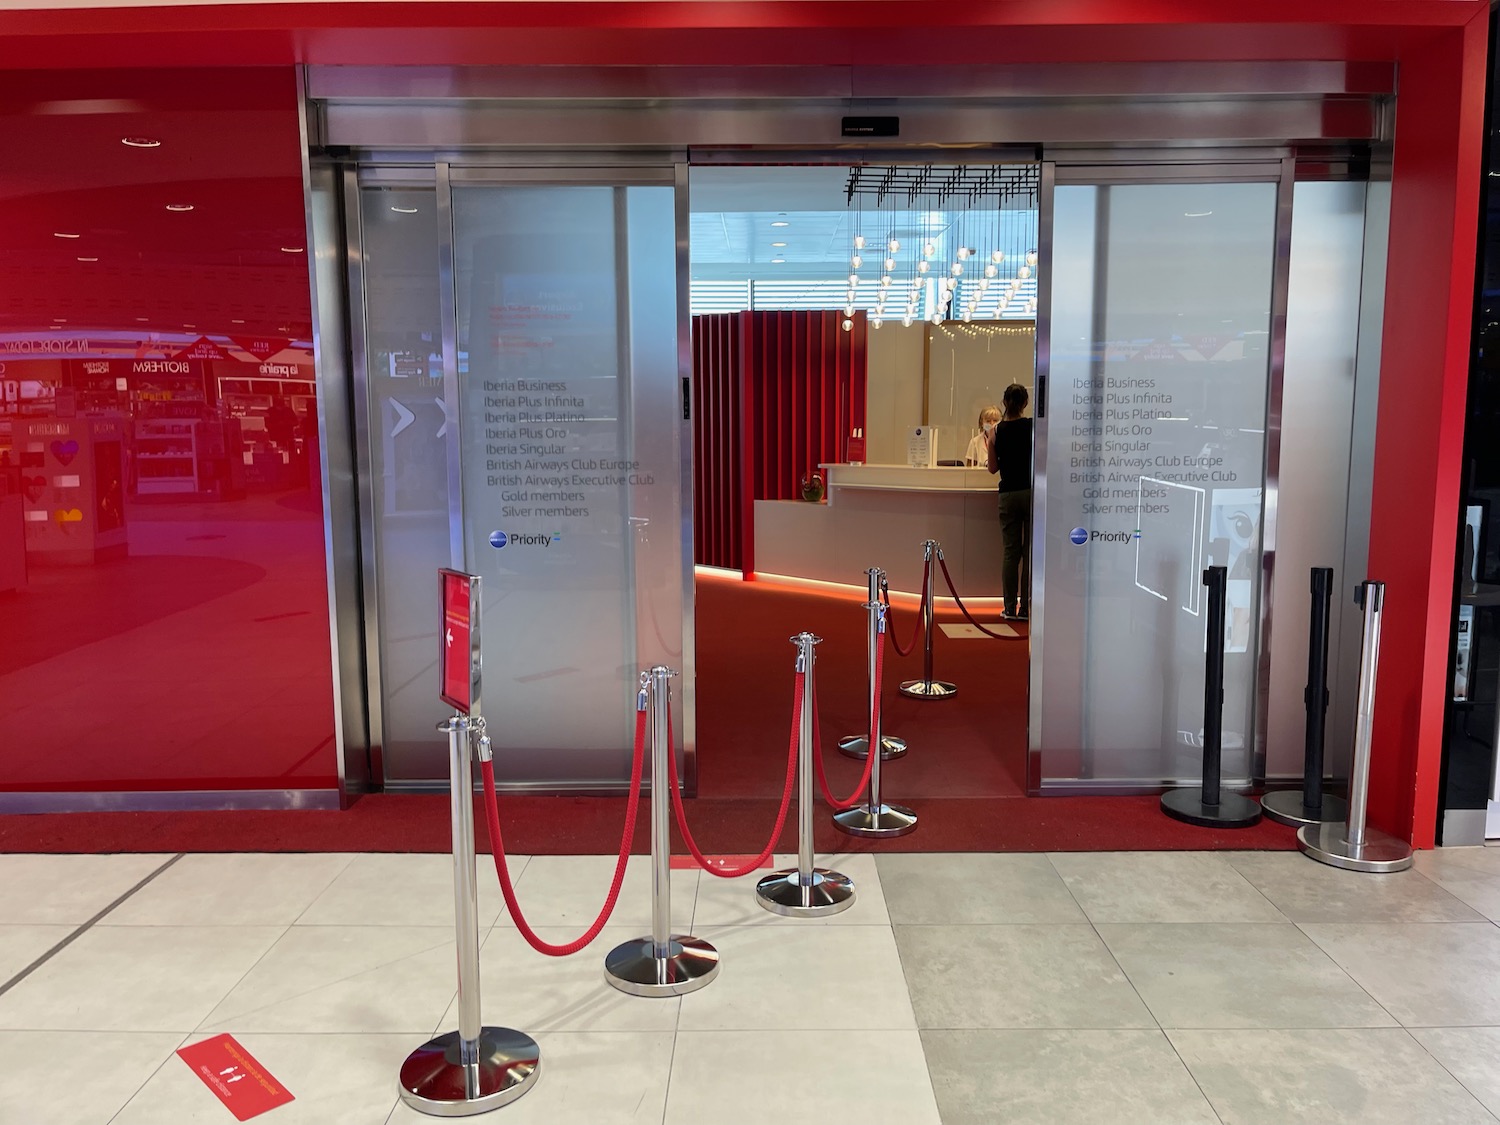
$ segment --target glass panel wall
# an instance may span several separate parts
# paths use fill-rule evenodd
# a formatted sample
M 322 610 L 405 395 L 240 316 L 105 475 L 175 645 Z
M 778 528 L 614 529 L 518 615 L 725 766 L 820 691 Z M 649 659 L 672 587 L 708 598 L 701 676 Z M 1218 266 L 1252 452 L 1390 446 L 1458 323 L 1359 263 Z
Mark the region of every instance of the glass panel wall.
M 453 197 L 463 468 L 464 533 L 467 568 L 483 577 L 484 707 L 496 740 L 497 774 L 511 782 L 579 786 L 622 782 L 628 775 L 636 680 L 642 665 L 663 661 L 680 668 L 683 628 L 674 191 L 668 186 L 454 186 Z
M 291 69 L 234 71 L 12 72 L 3 81 L 0 124 L 15 154 L 0 177 L 6 220 L 0 230 L 0 791 L 325 790 L 328 801 L 338 782 L 319 428 L 320 372 L 314 372 L 297 82 Z
M 1046 485 L 1041 517 L 1045 557 L 1041 594 L 1041 691 L 1032 745 L 1040 747 L 1042 785 L 1082 782 L 1102 786 L 1151 786 L 1200 776 L 1205 644 L 1222 643 L 1225 652 L 1224 777 L 1247 779 L 1254 736 L 1266 412 L 1277 187 L 1274 183 L 1063 185 L 1055 188 L 1050 385 L 1038 477 Z M 1213 564 L 1230 570 L 1225 637 L 1206 639 L 1203 569 Z
M 436 741 L 435 728 L 448 712 L 435 692 L 439 615 L 436 570 L 449 565 L 449 511 L 438 274 L 439 226 L 434 189 L 367 187 L 361 190 L 361 262 L 364 297 L 366 377 L 369 390 L 369 447 L 374 556 L 373 588 L 378 618 L 380 707 L 386 779 L 394 782 L 423 776 Z

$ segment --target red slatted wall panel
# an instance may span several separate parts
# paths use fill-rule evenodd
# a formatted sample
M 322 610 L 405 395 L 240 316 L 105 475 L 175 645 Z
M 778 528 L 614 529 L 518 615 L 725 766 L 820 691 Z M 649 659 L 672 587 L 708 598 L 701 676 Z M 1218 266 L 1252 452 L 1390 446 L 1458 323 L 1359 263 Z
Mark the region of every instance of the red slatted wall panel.
M 693 392 L 695 563 L 754 572 L 754 500 L 800 499 L 802 478 L 823 463 L 843 461 L 850 429 L 865 426 L 867 325 L 863 314 L 856 315 L 851 332 L 842 330 L 841 311 L 765 311 L 701 315 L 693 318 L 694 373 Z
M 716 314 L 693 317 L 693 351 L 694 560 L 697 564 L 736 569 L 741 568 L 741 492 L 740 323 L 737 314 Z

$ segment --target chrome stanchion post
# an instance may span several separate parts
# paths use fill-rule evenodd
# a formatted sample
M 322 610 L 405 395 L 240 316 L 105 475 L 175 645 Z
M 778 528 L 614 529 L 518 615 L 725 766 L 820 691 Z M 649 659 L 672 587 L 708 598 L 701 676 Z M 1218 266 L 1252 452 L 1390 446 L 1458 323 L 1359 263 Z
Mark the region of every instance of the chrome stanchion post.
M 873 708 L 876 686 L 876 663 L 880 645 L 884 639 L 878 628 L 878 621 L 882 608 L 880 594 L 885 587 L 886 573 L 879 568 L 869 568 L 867 572 L 869 584 L 868 602 L 864 605 L 868 615 L 867 646 L 867 679 L 869 695 L 869 706 Z M 868 755 L 868 732 L 842 738 L 837 745 L 839 751 L 849 757 L 862 760 Z M 882 733 L 881 738 L 881 756 L 884 761 L 905 756 L 908 747 L 904 739 Z
M 649 710 L 652 772 L 651 787 L 652 933 L 617 946 L 605 957 L 605 978 L 615 987 L 630 994 L 649 997 L 674 996 L 692 992 L 707 985 L 719 971 L 719 954 L 711 944 L 696 937 L 671 933 L 670 882 L 671 770 L 670 757 L 675 751 L 669 736 L 669 679 L 677 673 L 659 664 L 642 675 L 636 710 Z
M 1365 581 L 1355 594 L 1364 614 L 1354 753 L 1350 781 L 1348 817 L 1346 824 L 1307 824 L 1297 831 L 1300 850 L 1314 859 L 1339 868 L 1368 873 L 1391 873 L 1411 867 L 1414 861 L 1413 849 L 1405 842 L 1366 825 L 1369 773 L 1384 588 L 1384 582 Z
M 1258 802 L 1239 793 L 1224 793 L 1221 785 L 1222 719 L 1224 696 L 1224 646 L 1227 600 L 1227 566 L 1210 566 L 1203 572 L 1202 582 L 1208 589 L 1202 767 L 1202 786 L 1174 789 L 1163 794 L 1160 800 L 1161 811 L 1170 817 L 1197 826 L 1227 828 L 1251 827 L 1260 821 L 1262 813 Z
M 1316 567 L 1311 570 L 1311 604 L 1309 638 L 1308 676 L 1305 692 L 1305 738 L 1303 787 L 1299 790 L 1281 790 L 1265 794 L 1261 803 L 1266 816 L 1280 823 L 1295 826 L 1327 822 L 1334 823 L 1345 821 L 1348 803 L 1323 789 L 1324 745 L 1329 694 L 1327 686 L 1330 614 L 1333 579 L 1332 567 Z
M 882 756 L 877 754 L 871 765 L 868 802 L 836 813 L 833 818 L 836 828 L 848 834 L 861 837 L 885 838 L 904 835 L 914 831 L 917 825 L 917 814 L 904 806 L 884 803 L 882 799 Z M 876 644 L 883 644 L 887 625 L 885 608 L 882 604 L 878 609 L 875 624 L 877 633 Z M 873 734 L 878 741 L 881 737 L 880 725 L 876 722 Z M 872 715 L 874 695 L 872 691 Z
M 855 892 L 852 880 L 837 871 L 815 867 L 813 839 L 814 776 L 814 755 L 820 752 L 814 738 L 815 691 L 814 686 L 815 647 L 822 639 L 804 631 L 790 639 L 798 648 L 796 669 L 805 676 L 799 720 L 798 786 L 798 863 L 795 869 L 777 871 L 759 881 L 756 889 L 757 901 L 765 908 L 777 914 L 795 917 L 817 917 L 839 913 L 853 905 Z
M 458 977 L 457 1008 L 459 1029 L 434 1038 L 408 1056 L 400 1071 L 400 1096 L 407 1105 L 429 1115 L 451 1117 L 479 1114 L 511 1103 L 527 1092 L 539 1077 L 540 1057 L 538 1044 L 530 1036 L 513 1029 L 481 1025 L 478 910 L 473 811 L 472 733 L 480 733 L 481 754 L 487 758 L 490 747 L 483 718 L 457 714 L 437 727 L 449 735 L 455 918 Z
M 935 622 L 935 608 L 936 560 L 942 557 L 942 550 L 937 541 L 929 539 L 924 542 L 924 580 L 922 612 L 924 653 L 923 675 L 921 679 L 906 681 L 899 685 L 899 690 L 903 695 L 923 699 L 941 699 L 956 695 L 957 687 L 953 683 L 935 680 L 933 676 L 933 646 Z

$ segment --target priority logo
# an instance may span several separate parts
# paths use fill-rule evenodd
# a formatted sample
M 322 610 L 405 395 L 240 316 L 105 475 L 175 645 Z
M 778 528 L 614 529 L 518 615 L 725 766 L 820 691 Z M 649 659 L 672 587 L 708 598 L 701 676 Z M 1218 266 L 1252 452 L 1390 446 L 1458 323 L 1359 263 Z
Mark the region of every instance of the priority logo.
M 561 533 L 532 533 L 510 534 L 497 530 L 490 533 L 489 542 L 496 549 L 501 549 L 509 545 L 529 547 L 549 547 L 562 541 Z
M 1141 529 L 1134 529 L 1130 531 L 1110 531 L 1090 530 L 1080 527 L 1075 527 L 1069 534 L 1070 541 L 1076 545 L 1083 545 L 1089 542 L 1122 543 L 1127 544 L 1141 538 Z

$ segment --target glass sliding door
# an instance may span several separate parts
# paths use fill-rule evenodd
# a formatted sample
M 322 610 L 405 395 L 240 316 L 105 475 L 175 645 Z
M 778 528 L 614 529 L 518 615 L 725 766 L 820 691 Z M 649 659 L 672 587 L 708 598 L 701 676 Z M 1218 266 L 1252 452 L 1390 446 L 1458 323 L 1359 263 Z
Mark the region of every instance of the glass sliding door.
M 416 446 L 405 454 L 371 451 L 376 507 L 408 499 L 419 511 L 401 518 L 410 535 L 397 548 L 395 518 L 375 512 L 385 781 L 396 786 L 446 779 L 446 751 L 436 732 L 437 566 L 458 566 L 482 576 L 483 697 L 501 782 L 538 791 L 610 790 L 627 780 L 639 669 L 660 662 L 682 671 L 678 696 L 693 670 L 685 668 L 681 389 L 679 370 L 674 168 L 619 172 L 500 170 L 439 164 L 428 225 L 433 241 L 418 257 L 431 264 L 429 287 L 404 317 L 424 307 L 434 324 L 408 327 L 430 348 L 404 377 L 422 382 L 417 394 L 380 397 L 387 376 L 380 347 L 378 263 L 370 252 L 365 263 L 372 417 L 386 418 L 398 442 L 420 427 Z M 416 218 L 367 192 L 363 222 L 367 235 L 386 221 L 373 208 Z M 690 747 L 690 724 L 678 699 L 679 730 Z
M 1200 777 L 1205 645 L 1221 644 L 1226 655 L 1223 775 L 1230 784 L 1252 776 L 1260 635 L 1267 420 L 1278 218 L 1278 166 L 1271 164 L 1262 182 L 1108 182 L 1060 173 L 1053 193 L 1047 408 L 1037 433 L 1038 540 L 1043 550 L 1033 655 L 1032 786 L 1122 788 L 1150 787 Z M 1229 568 L 1226 636 L 1208 638 L 1202 571 L 1211 564 Z

